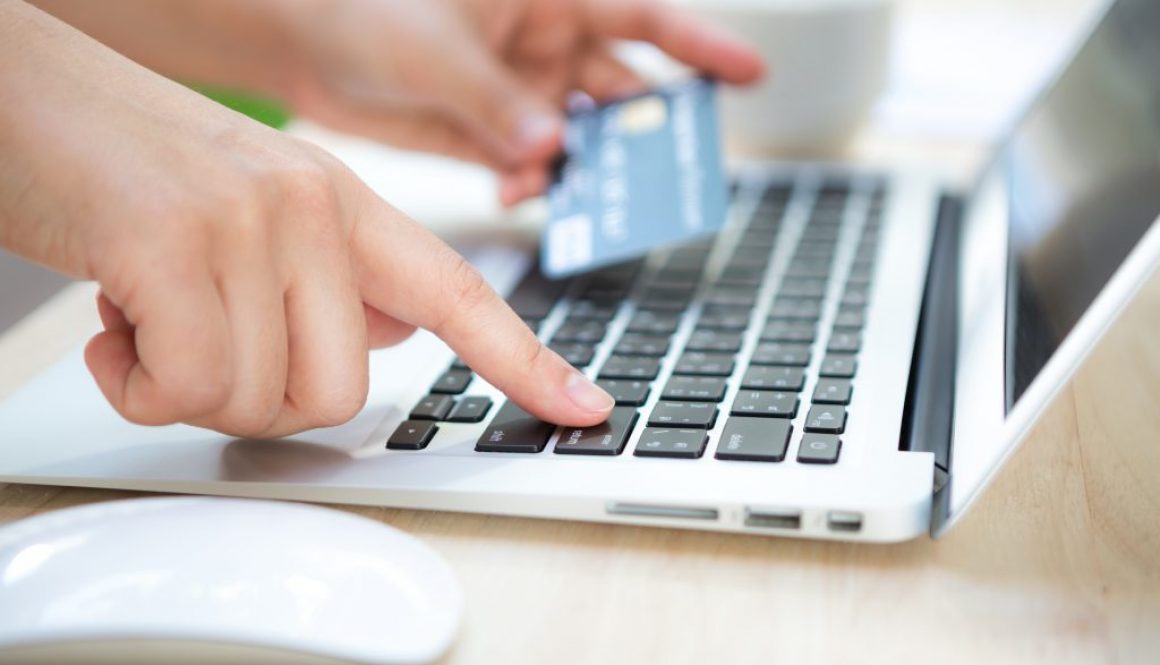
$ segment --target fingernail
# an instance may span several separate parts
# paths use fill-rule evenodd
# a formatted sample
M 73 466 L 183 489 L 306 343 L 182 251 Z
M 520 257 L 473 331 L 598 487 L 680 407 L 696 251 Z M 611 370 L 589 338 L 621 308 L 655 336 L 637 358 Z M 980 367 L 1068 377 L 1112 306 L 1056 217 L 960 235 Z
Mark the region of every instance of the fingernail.
M 574 372 L 567 381 L 565 391 L 573 403 L 584 411 L 605 413 L 614 406 L 614 400 L 609 394 L 597 386 L 579 372 Z
M 521 121 L 518 130 L 518 140 L 521 146 L 525 148 L 539 147 L 549 140 L 554 140 L 560 130 L 560 124 L 558 119 L 552 115 L 540 113 L 536 113 L 525 116 Z

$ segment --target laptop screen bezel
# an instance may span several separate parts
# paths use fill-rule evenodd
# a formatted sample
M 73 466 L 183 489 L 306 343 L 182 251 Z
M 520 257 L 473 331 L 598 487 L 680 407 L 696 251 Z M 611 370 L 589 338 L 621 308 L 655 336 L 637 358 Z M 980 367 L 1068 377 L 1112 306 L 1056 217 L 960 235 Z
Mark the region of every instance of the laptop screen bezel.
M 1000 149 L 984 171 L 969 201 L 962 226 L 959 301 L 959 334 L 950 485 L 946 514 L 933 516 L 932 533 L 937 536 L 952 527 L 1015 450 L 1141 287 L 1152 277 L 1160 266 L 1160 216 L 1147 231 L 1018 399 L 1008 408 L 1008 301 L 1011 284 L 1009 253 L 1009 202 L 1006 177 Z M 1093 35 L 1115 3 L 1110 1 L 1094 16 L 1068 62 L 1018 118 L 1029 116 Z M 1007 135 L 1015 135 L 1022 122 L 1013 124 Z

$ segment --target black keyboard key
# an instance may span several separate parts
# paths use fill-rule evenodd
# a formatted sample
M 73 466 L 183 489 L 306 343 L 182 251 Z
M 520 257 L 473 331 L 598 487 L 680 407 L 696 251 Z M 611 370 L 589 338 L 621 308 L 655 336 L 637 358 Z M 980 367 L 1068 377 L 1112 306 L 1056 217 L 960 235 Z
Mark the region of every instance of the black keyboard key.
M 485 418 L 493 403 L 490 398 L 481 396 L 464 397 L 455 405 L 447 419 L 449 422 L 472 423 L 481 422 Z
M 825 262 L 814 259 L 794 260 L 787 269 L 785 274 L 789 277 L 796 277 L 822 279 L 829 277 L 831 270 L 831 266 L 829 262 Z
M 732 265 L 723 270 L 717 281 L 718 284 L 729 286 L 741 286 L 756 287 L 760 285 L 764 279 L 765 267 L 757 265 Z
M 554 448 L 554 452 L 558 454 L 603 455 L 612 456 L 622 454 L 630 434 L 638 419 L 638 412 L 632 407 L 618 407 L 613 409 L 612 413 L 607 421 L 596 426 L 577 428 L 564 428 Z
M 869 261 L 856 261 L 851 264 L 851 268 L 847 278 L 847 283 L 864 284 L 869 283 L 873 277 L 873 263 Z
M 615 317 L 619 308 L 619 303 L 590 300 L 581 300 L 575 302 L 570 309 L 568 315 L 568 319 L 579 320 L 594 320 L 607 323 Z
M 792 182 L 773 182 L 768 185 L 762 195 L 762 205 L 784 205 L 789 199 L 794 186 Z
M 618 406 L 642 406 L 647 399 L 650 392 L 650 384 L 646 381 L 619 379 L 600 379 L 595 383 L 611 395 Z
M 657 358 L 613 355 L 608 358 L 599 374 L 599 378 L 616 379 L 638 379 L 651 380 L 656 378 L 660 368 L 660 362 Z
M 746 230 L 739 238 L 738 242 L 742 247 L 755 249 L 759 248 L 764 250 L 767 255 L 771 252 L 775 240 L 772 234 L 762 229 L 759 228 Z
M 679 402 L 663 401 L 657 403 L 653 409 L 648 421 L 648 426 L 665 426 L 685 428 L 697 428 L 710 429 L 715 424 L 717 413 L 717 408 L 715 404 L 706 402 Z
M 790 392 L 741 390 L 732 404 L 731 415 L 783 418 L 792 418 L 796 415 L 799 401 L 796 393 Z
M 671 335 L 676 331 L 680 323 L 680 314 L 644 310 L 635 313 L 627 326 L 628 332 L 633 332 L 657 335 Z
M 702 271 L 699 269 L 689 269 L 678 267 L 661 269 L 650 278 L 649 285 L 689 288 L 695 287 L 699 283 Z
M 748 226 L 749 232 L 759 231 L 776 238 L 776 234 L 780 227 L 781 218 L 784 214 L 783 208 L 764 210 L 758 209 L 755 213 Z M 772 213 L 767 217 L 766 212 Z
M 735 331 L 741 331 L 748 328 L 751 314 L 751 310 L 747 308 L 705 307 L 697 324 L 698 329 L 713 329 Z
M 851 378 L 855 375 L 857 364 L 855 356 L 849 354 L 829 353 L 823 359 L 819 372 L 820 376 L 836 378 Z
M 774 420 L 763 418 L 731 417 L 727 422 L 719 440 L 715 455 L 716 459 L 767 462 L 779 462 L 784 459 L 792 429 L 790 420 Z
M 413 420 L 444 420 L 450 412 L 455 403 L 453 398 L 448 395 L 433 394 L 425 397 L 417 403 L 410 413 L 409 417 Z
M 763 342 L 757 346 L 750 360 L 751 365 L 771 365 L 795 367 L 804 367 L 808 365 L 811 357 L 810 347 L 806 345 L 771 342 Z
M 693 288 L 689 287 L 679 287 L 657 286 L 646 289 L 641 295 L 638 301 L 638 308 L 648 310 L 677 311 L 684 310 L 692 300 Z
M 859 267 L 859 263 L 854 263 L 847 277 L 847 285 L 858 285 L 865 286 L 869 285 L 872 280 L 872 270 L 868 267 Z
M 801 463 L 812 464 L 835 464 L 838 460 L 842 442 L 837 436 L 824 434 L 808 434 L 803 437 L 799 446 L 797 461 Z
M 509 399 L 496 414 L 477 442 L 475 450 L 481 452 L 527 453 L 538 453 L 542 451 L 555 430 L 556 426 L 533 417 Z
M 817 299 L 797 298 L 780 298 L 774 303 L 769 315 L 770 320 L 815 320 L 820 316 L 821 308 L 821 301 Z
M 851 398 L 852 386 L 850 381 L 841 379 L 820 378 L 814 388 L 812 402 L 822 404 L 849 404 Z
M 750 366 L 743 376 L 741 385 L 742 389 L 760 390 L 764 389 L 790 391 L 800 391 L 804 384 L 804 373 L 802 369 L 797 367 L 767 366 Z
M 757 266 L 764 267 L 771 260 L 771 252 L 769 246 L 750 246 L 740 245 L 735 249 L 728 262 L 728 265 L 735 266 Z
M 669 379 L 662 392 L 661 399 L 666 400 L 674 400 L 719 402 L 723 400 L 727 387 L 726 379 L 715 377 L 691 376 L 674 376 Z
M 742 334 L 735 332 L 723 331 L 708 329 L 699 329 L 694 331 L 687 343 L 685 348 L 690 351 L 703 351 L 723 353 L 736 353 L 742 346 Z
M 813 433 L 842 433 L 845 429 L 847 414 L 844 407 L 837 405 L 812 405 L 807 414 L 805 424 L 805 431 Z
M 864 312 L 859 309 L 841 309 L 836 316 L 833 327 L 840 330 L 854 330 L 861 329 L 864 325 Z
M 615 281 L 622 282 L 631 282 L 639 272 L 643 264 L 643 259 L 633 259 L 604 267 L 590 274 L 590 278 L 594 279 Z
M 717 287 L 712 289 L 706 294 L 704 299 L 706 304 L 712 306 L 752 308 L 756 301 L 756 294 L 755 290 L 748 288 L 726 287 Z
M 696 352 L 686 352 L 679 359 L 674 369 L 673 373 L 677 375 L 717 376 L 725 377 L 732 374 L 735 366 L 733 356 L 729 354 Z
M 805 259 L 814 259 L 829 260 L 833 257 L 835 250 L 835 245 L 831 242 L 818 242 L 818 236 L 812 233 L 809 237 L 804 237 L 795 251 L 794 257 Z
M 629 286 L 614 286 L 601 283 L 593 283 L 583 287 L 577 295 L 581 298 L 595 301 L 613 303 L 618 303 L 626 297 L 629 291 Z
M 451 364 L 450 369 L 469 369 L 469 366 L 457 355 L 453 360 Z
M 668 337 L 638 333 L 626 332 L 612 351 L 616 354 L 626 356 L 645 356 L 660 357 L 667 354 L 670 344 Z
M 569 363 L 575 367 L 580 368 L 587 367 L 592 361 L 595 354 L 594 346 L 586 344 L 571 342 L 554 342 L 549 344 L 549 348 L 561 356 Z
M 433 422 L 418 420 L 407 420 L 400 424 L 388 440 L 386 447 L 393 450 L 422 450 L 429 444 L 439 427 Z
M 519 283 L 507 300 L 512 309 L 523 318 L 539 320 L 547 317 L 566 286 L 567 281 L 553 281 L 548 279 L 537 270 L 533 270 Z
M 816 327 L 813 322 L 799 321 L 785 321 L 771 320 L 765 325 L 761 334 L 761 341 L 811 343 L 814 339 Z
M 703 250 L 685 250 L 679 249 L 673 251 L 670 256 L 666 259 L 662 265 L 662 269 L 669 270 L 701 271 L 707 260 L 708 252 Z
M 859 332 L 835 331 L 831 336 L 827 345 L 827 351 L 834 352 L 853 353 L 859 351 L 861 344 L 861 336 Z
M 786 278 L 782 283 L 778 293 L 782 296 L 791 297 L 820 298 L 825 297 L 826 289 L 826 280 L 822 279 L 798 278 Z
M 846 287 L 840 302 L 841 306 L 851 308 L 863 308 L 867 304 L 869 296 L 869 287 L 861 285 L 855 284 Z
M 838 223 L 811 223 L 803 235 L 798 247 L 799 252 L 804 248 L 813 251 L 833 251 L 842 226 Z
M 634 450 L 634 455 L 645 457 L 664 457 L 694 459 L 702 457 L 709 436 L 704 429 L 681 429 L 648 427 L 643 432 Z
M 470 383 L 473 377 L 473 373 L 469 370 L 464 370 L 452 369 L 445 372 L 438 378 L 430 390 L 431 393 L 455 395 L 463 393 Z
M 607 328 L 606 324 L 600 321 L 574 319 L 576 320 L 566 320 L 554 334 L 552 338 L 552 342 L 576 342 L 588 344 L 595 344 L 601 341 L 605 335 Z

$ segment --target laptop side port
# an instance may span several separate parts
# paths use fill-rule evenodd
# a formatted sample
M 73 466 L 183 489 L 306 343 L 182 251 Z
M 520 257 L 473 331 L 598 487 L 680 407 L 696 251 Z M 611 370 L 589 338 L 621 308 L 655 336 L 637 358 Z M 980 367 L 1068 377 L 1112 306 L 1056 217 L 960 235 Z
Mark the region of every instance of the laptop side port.
M 827 525 L 830 531 L 835 532 L 851 533 L 860 531 L 862 527 L 863 517 L 861 513 L 850 511 L 830 511 L 827 516 Z
M 801 510 L 759 509 L 747 508 L 745 513 L 744 524 L 749 527 L 756 528 L 764 528 L 788 530 L 798 530 L 801 526 Z
M 606 505 L 606 513 L 613 515 L 618 515 L 642 517 L 688 519 L 707 520 L 718 520 L 719 512 L 716 508 L 679 506 L 651 504 L 644 504 L 621 502 L 613 502 Z

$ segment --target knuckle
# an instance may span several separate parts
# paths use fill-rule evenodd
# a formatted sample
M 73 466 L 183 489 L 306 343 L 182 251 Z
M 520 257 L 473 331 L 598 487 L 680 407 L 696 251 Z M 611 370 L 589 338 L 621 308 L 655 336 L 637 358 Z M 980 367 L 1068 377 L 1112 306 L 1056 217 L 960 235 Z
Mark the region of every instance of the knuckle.
M 178 366 L 158 376 L 161 398 L 172 404 L 181 405 L 181 410 L 193 414 L 203 414 L 219 411 L 227 405 L 232 393 L 231 378 L 224 368 L 207 364 L 201 367 L 190 365 Z
M 635 34 L 643 36 L 647 39 L 654 40 L 660 36 L 663 15 L 670 9 L 657 0 L 641 0 L 637 6 L 637 10 L 633 15 L 631 30 Z
M 440 336 L 458 321 L 464 317 L 465 313 L 471 313 L 487 307 L 494 302 L 496 296 L 484 279 L 478 269 L 463 257 L 456 254 L 447 269 L 444 281 L 446 293 L 444 312 L 433 331 Z
M 284 204 L 294 210 L 305 214 L 308 218 L 329 219 L 335 216 L 339 208 L 339 196 L 333 179 L 328 169 L 321 163 L 313 159 L 302 158 L 291 160 L 280 167 L 278 175 L 279 183 L 279 192 Z
M 192 373 L 176 367 L 154 372 L 148 385 L 138 384 L 134 390 L 127 391 L 121 404 L 115 406 L 117 410 L 127 421 L 142 425 L 167 425 L 218 411 L 228 403 L 231 390 L 228 377 L 222 372 L 208 372 Z
M 265 245 L 268 240 L 268 224 L 271 210 L 270 197 L 260 176 L 250 173 L 236 173 L 213 186 L 213 192 L 200 203 L 191 206 L 192 215 L 187 214 L 183 230 L 187 235 L 185 240 L 194 241 L 193 234 L 201 233 L 199 227 L 204 226 L 210 235 L 211 243 L 242 246 Z
M 365 405 L 368 393 L 368 382 L 364 375 L 361 379 L 343 382 L 335 389 L 319 395 L 315 399 L 310 415 L 315 425 L 325 427 L 340 425 L 354 418 L 362 409 Z
M 542 362 L 546 360 L 545 352 L 547 348 L 537 340 L 533 338 L 526 343 L 522 345 L 519 355 L 518 361 L 523 369 L 528 372 L 532 371 Z
M 268 397 L 259 398 L 253 403 L 238 404 L 230 408 L 228 413 L 221 415 L 223 425 L 222 429 L 236 435 L 257 438 L 271 431 L 275 426 L 279 419 L 282 403 L 281 398 Z

